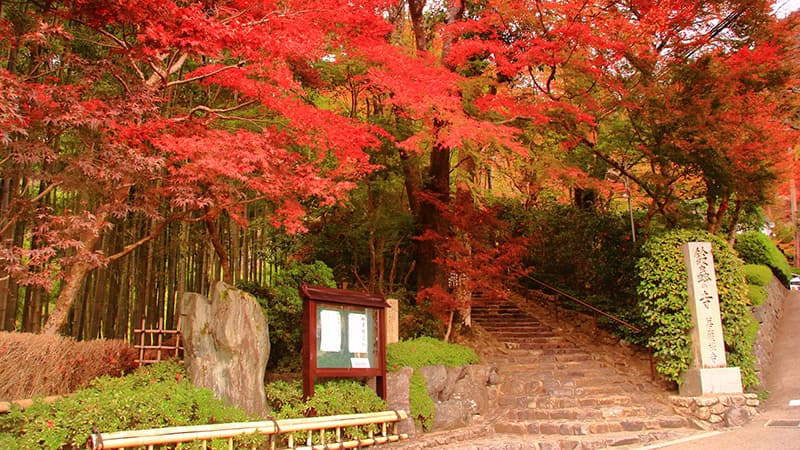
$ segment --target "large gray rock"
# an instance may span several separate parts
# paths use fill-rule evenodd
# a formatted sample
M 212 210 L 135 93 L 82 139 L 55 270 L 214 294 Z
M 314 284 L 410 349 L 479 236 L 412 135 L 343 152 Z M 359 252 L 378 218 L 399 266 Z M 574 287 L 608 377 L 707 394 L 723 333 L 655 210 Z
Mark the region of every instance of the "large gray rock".
M 266 317 L 254 297 L 222 282 L 218 282 L 213 286 L 210 299 L 196 293 L 183 293 L 181 299 L 182 331 L 184 339 L 185 353 L 184 357 L 188 375 L 195 385 L 209 388 L 219 397 L 251 414 L 263 417 L 269 412 L 264 391 L 263 383 L 270 347 Z
M 418 369 L 425 379 L 430 397 L 434 400 L 436 407 L 436 415 L 432 429 L 436 431 L 446 430 L 463 427 L 471 424 L 474 418 L 484 414 L 489 410 L 492 400 L 496 395 L 498 379 L 495 367 L 488 365 L 472 365 L 455 367 L 435 366 L 424 366 Z
M 448 372 L 446 367 L 442 365 L 436 365 L 434 366 L 423 366 L 418 369 L 425 380 L 429 396 L 436 402 L 442 400 L 441 395 L 447 386 L 448 378 Z
M 410 367 L 404 367 L 397 371 L 387 373 L 387 400 L 388 408 L 394 410 L 403 410 L 408 414 L 408 418 L 399 422 L 398 427 L 398 432 L 407 434 L 411 436 L 415 435 L 415 426 L 410 407 L 410 380 L 413 373 L 414 369 Z
M 438 431 L 449 430 L 464 427 L 470 424 L 472 418 L 471 405 L 461 400 L 448 400 L 436 403 L 436 410 L 435 417 L 432 429 Z

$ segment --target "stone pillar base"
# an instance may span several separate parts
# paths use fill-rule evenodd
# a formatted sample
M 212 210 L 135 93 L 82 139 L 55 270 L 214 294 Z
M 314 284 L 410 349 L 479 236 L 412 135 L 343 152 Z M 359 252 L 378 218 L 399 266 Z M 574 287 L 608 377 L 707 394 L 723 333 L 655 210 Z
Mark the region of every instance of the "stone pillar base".
M 700 396 L 708 394 L 740 394 L 743 392 L 740 369 L 736 367 L 689 369 L 682 374 L 682 384 L 680 385 L 679 392 L 681 396 L 690 397 Z

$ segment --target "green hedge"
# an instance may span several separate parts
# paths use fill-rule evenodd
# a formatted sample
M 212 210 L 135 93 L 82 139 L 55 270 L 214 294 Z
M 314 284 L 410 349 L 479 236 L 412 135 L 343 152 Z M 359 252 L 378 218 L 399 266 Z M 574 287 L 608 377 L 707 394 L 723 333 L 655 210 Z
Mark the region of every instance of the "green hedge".
M 648 345 L 654 352 L 657 371 L 667 379 L 680 383 L 681 372 L 689 367 L 691 360 L 690 333 L 692 326 L 691 314 L 688 303 L 687 275 L 680 246 L 690 241 L 711 242 L 714 256 L 723 329 L 728 365 L 741 367 L 743 386 L 752 387 L 758 384 L 752 347 L 755 337 L 752 331 L 754 320 L 750 314 L 746 283 L 742 261 L 724 240 L 701 230 L 676 230 L 650 239 L 642 246 L 642 256 L 637 263 L 639 308 L 648 327 Z
M 774 277 L 772 270 L 768 266 L 760 264 L 745 264 L 744 267 L 747 283 L 751 285 L 763 287 L 767 287 Z
M 763 233 L 757 232 L 748 232 L 737 236 L 734 248 L 738 252 L 741 259 L 750 264 L 762 264 L 768 266 L 776 277 L 786 286 L 788 286 L 788 282 L 791 277 L 791 269 L 786 258 L 771 239 Z

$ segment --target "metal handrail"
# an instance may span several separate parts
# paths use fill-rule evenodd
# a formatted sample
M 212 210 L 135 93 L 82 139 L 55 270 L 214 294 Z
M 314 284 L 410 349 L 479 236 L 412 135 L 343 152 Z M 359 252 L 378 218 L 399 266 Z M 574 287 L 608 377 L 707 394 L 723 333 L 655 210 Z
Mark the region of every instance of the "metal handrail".
M 624 326 L 632 330 L 637 333 L 643 333 L 642 329 L 596 307 L 565 292 L 559 289 L 529 275 L 525 274 L 524 276 L 532 281 L 565 297 L 591 310 Z M 656 376 L 655 362 L 653 352 L 648 352 L 651 380 L 655 380 Z
M 642 333 L 642 329 L 619 318 L 611 314 L 601 310 L 594 306 L 567 293 L 557 288 L 526 274 L 525 277 L 539 284 L 544 287 L 553 291 L 593 311 L 626 327 L 638 333 Z

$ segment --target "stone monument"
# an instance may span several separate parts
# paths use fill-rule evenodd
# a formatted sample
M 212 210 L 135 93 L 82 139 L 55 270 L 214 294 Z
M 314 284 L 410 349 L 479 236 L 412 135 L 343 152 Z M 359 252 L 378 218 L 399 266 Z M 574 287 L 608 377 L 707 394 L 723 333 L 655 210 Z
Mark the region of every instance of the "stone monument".
M 717 286 L 717 282 L 711 245 L 709 242 L 689 242 L 681 247 L 688 274 L 688 285 L 689 303 L 693 318 L 693 327 L 691 336 L 692 346 L 692 360 L 689 369 L 682 374 L 682 381 L 679 391 L 681 396 L 699 396 L 709 394 L 739 394 L 743 393 L 740 369 L 736 367 L 727 367 Z
M 265 417 L 268 411 L 263 382 L 270 350 L 266 316 L 254 297 L 247 293 L 221 282 L 213 284 L 210 299 L 198 293 L 184 292 L 180 301 L 185 351 L 185 361 L 188 376 L 195 385 L 210 388 L 216 396 L 245 410 L 250 414 Z

